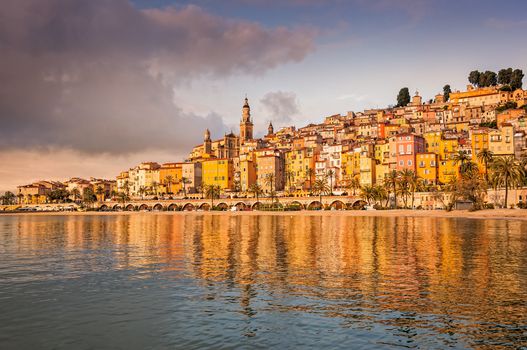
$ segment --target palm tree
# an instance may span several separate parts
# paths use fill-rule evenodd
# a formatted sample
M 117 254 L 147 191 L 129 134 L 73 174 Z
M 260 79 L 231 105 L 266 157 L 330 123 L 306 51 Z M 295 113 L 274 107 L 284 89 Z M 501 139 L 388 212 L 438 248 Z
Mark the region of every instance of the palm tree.
M 254 194 L 257 204 L 259 201 L 259 195 L 263 193 L 261 186 L 256 183 L 254 183 L 250 185 L 248 190 Z
M 213 210 L 214 206 L 214 200 L 215 198 L 219 198 L 221 190 L 220 186 L 218 185 L 210 184 L 212 185 L 206 185 L 205 189 L 205 193 L 206 197 L 211 199 L 211 210 Z
M 492 162 L 494 156 L 493 152 L 488 149 L 482 149 L 477 155 L 478 160 L 482 162 L 483 162 L 485 169 L 485 179 L 487 183 L 489 182 L 488 171 L 489 164 Z
M 461 173 L 466 176 L 473 176 L 478 174 L 479 173 L 479 169 L 478 165 L 474 162 L 470 161 L 468 161 L 464 163 L 460 168 Z
M 275 191 L 274 186 L 275 178 L 275 174 L 271 173 L 269 173 L 265 175 L 265 184 L 270 186 L 270 192 L 271 202 L 274 202 L 274 195 Z
M 507 208 L 508 202 L 508 191 L 510 186 L 513 186 L 521 184 L 523 173 L 520 163 L 516 160 L 514 156 L 503 156 L 505 157 L 500 157 L 494 160 L 492 164 L 492 169 L 497 182 L 498 186 L 503 185 L 505 188 L 505 197 L 504 201 L 505 205 L 505 208 Z
M 408 196 L 410 196 L 412 192 L 412 184 L 414 177 L 414 173 L 412 170 L 408 169 L 403 169 L 400 173 L 400 175 L 398 180 L 399 188 L 399 192 L 403 198 L 404 207 L 408 209 Z
M 319 200 L 322 206 L 322 196 L 330 192 L 330 189 L 325 178 L 321 178 L 316 180 L 315 179 L 312 190 L 315 195 L 319 195 Z
M 171 186 L 174 180 L 173 176 L 171 175 L 167 175 L 164 180 L 166 185 L 167 185 L 167 194 L 171 194 Z
M 393 170 L 387 174 L 385 180 L 386 182 L 390 184 L 391 189 L 394 195 L 394 204 L 396 210 L 397 208 L 397 187 L 400 173 L 395 170 Z
M 127 196 L 129 196 L 130 192 L 130 188 L 131 186 L 129 180 L 125 180 L 123 184 L 124 189 Z
M 381 207 L 385 207 L 385 205 L 383 205 L 383 201 L 386 201 L 386 205 L 388 203 L 389 197 L 389 193 L 386 187 L 382 185 L 375 185 L 374 187 L 373 185 L 374 193 L 374 200 L 378 201 L 380 203 Z
M 205 198 L 204 197 L 204 194 L 206 186 L 207 185 L 203 184 L 201 185 L 197 185 L 196 187 L 196 191 L 201 194 L 201 199 Z
M 146 188 L 144 186 L 140 186 L 140 187 L 138 191 L 139 195 L 140 195 L 142 200 L 144 200 L 144 196 L 146 192 Z
M 159 186 L 159 183 L 157 181 L 153 181 L 152 183 L 152 187 L 153 191 L 156 196 L 158 195 L 158 191 L 157 190 Z
M 349 187 L 353 192 L 353 196 L 357 195 L 356 194 L 356 190 L 359 189 L 360 189 L 361 185 L 360 186 L 360 181 L 358 177 L 353 177 L 349 182 L 348 188 Z
M 98 199 L 103 198 L 104 190 L 102 186 L 100 185 L 98 185 L 96 189 L 96 193 L 98 197 Z
M 375 191 L 373 186 L 371 185 L 365 185 L 361 187 L 361 191 L 360 195 L 368 204 L 368 206 L 371 205 L 371 200 L 375 198 Z
M 459 169 L 461 175 L 464 171 L 464 164 L 469 161 L 471 160 L 471 159 L 467 152 L 462 150 L 457 151 L 459 152 L 453 154 L 451 158 L 453 160 L 454 164 L 455 165 L 459 164 L 460 165 Z
M 22 193 L 20 193 L 16 196 L 18 197 L 18 204 L 22 204 L 24 196 Z
M 312 168 L 308 168 L 306 171 L 306 176 L 307 180 L 309 183 L 309 192 L 313 191 L 312 190 L 312 179 L 314 175 L 314 170 Z
M 333 195 L 333 179 L 335 175 L 335 171 L 333 169 L 329 169 L 327 173 L 328 178 L 329 176 L 330 184 L 330 195 Z
M 186 192 L 186 185 L 192 182 L 187 178 L 186 177 L 182 177 L 180 181 L 182 183 L 183 187 L 183 191 L 184 197 L 187 197 Z
M 119 192 L 118 195 L 118 201 L 122 203 L 124 209 L 126 202 L 130 200 L 130 198 L 126 192 Z

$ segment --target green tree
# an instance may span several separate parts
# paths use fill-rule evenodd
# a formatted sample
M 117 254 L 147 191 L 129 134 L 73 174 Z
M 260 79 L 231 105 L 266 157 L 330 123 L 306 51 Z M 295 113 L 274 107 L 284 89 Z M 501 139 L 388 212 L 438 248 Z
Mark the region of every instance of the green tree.
M 335 171 L 333 169 L 329 169 L 327 173 L 328 174 L 326 174 L 330 181 L 330 195 L 333 195 L 333 182 L 335 174 Z
M 361 187 L 360 197 L 365 200 L 368 204 L 369 207 L 371 205 L 371 201 L 375 199 L 375 195 L 376 196 L 374 187 L 371 185 L 365 185 Z
M 259 196 L 263 193 L 263 189 L 262 188 L 259 184 L 255 183 L 254 183 L 249 186 L 249 192 L 253 193 L 256 199 L 257 204 L 259 201 Z
M 401 88 L 397 96 L 397 103 L 396 107 L 403 107 L 407 106 L 411 99 L 408 87 L 404 87 L 402 88 Z
M 443 96 L 444 102 L 445 102 L 449 101 L 451 92 L 451 88 L 449 84 L 448 84 L 443 87 Z
M 123 208 L 124 210 L 126 202 L 130 200 L 130 199 L 129 195 L 125 192 L 119 192 L 117 196 L 120 203 L 122 203 Z
M 104 196 L 103 196 L 105 192 L 102 186 L 100 185 L 98 185 L 95 192 L 98 197 L 101 201 L 104 200 Z
M 314 170 L 312 168 L 308 168 L 305 173 L 306 173 L 305 177 L 309 184 L 309 188 L 308 186 L 309 192 L 312 192 L 312 181 L 314 174 Z
M 275 186 L 275 174 L 271 173 L 269 173 L 265 175 L 265 179 L 264 180 L 266 185 L 268 185 L 270 189 L 269 193 L 270 193 L 271 202 L 274 202 Z
M 481 73 L 477 70 L 476 70 L 469 72 L 468 80 L 472 85 L 478 87 L 479 85 L 480 77 Z
M 72 188 L 71 195 L 73 196 L 74 202 L 77 202 L 78 199 L 81 198 L 81 194 L 78 188 L 74 188 L 73 190 Z
M 89 207 L 97 200 L 96 196 L 92 188 L 90 187 L 86 187 L 83 192 L 83 196 L 82 200 L 85 205 Z
M 464 165 L 467 162 L 471 160 L 471 159 L 467 152 L 462 150 L 457 151 L 459 152 L 453 154 L 451 157 L 454 163 L 454 165 L 460 165 L 459 169 L 460 173 L 463 173 Z
M 188 184 L 192 182 L 187 178 L 186 177 L 182 177 L 180 181 L 182 185 L 183 193 L 185 198 L 187 197 L 186 186 Z
M 508 192 L 510 187 L 520 185 L 522 181 L 523 177 L 523 171 L 520 163 L 516 160 L 514 156 L 506 156 L 502 157 L 498 157 L 493 161 L 492 165 L 492 169 L 498 186 L 504 186 L 505 190 L 505 199 L 504 197 L 505 209 L 508 205 Z
M 512 89 L 513 90 L 514 90 L 522 88 L 522 82 L 524 75 L 522 70 L 520 69 L 516 69 L 512 72 L 510 85 Z
M 348 187 L 352 192 L 354 197 L 356 194 L 356 190 L 360 188 L 361 187 L 359 178 L 355 177 L 354 177 L 349 181 L 348 186 Z
M 142 200 L 144 200 L 144 196 L 146 192 L 146 188 L 144 186 L 140 186 L 139 191 L 138 189 L 138 194 L 140 195 Z
M 330 192 L 330 189 L 325 178 L 321 178 L 314 181 L 313 185 L 313 189 L 312 189 L 314 194 L 319 196 L 319 200 L 322 206 L 322 196 Z
M 174 179 L 172 175 L 167 175 L 164 180 L 166 185 L 167 190 L 167 194 L 172 194 L 172 190 L 171 186 L 174 181 Z
M 493 152 L 488 149 L 482 149 L 477 155 L 478 160 L 484 164 L 485 170 L 485 179 L 488 185 L 489 181 L 488 170 L 491 163 L 493 159 Z
M 479 79 L 478 86 L 482 87 L 486 87 L 493 86 L 497 85 L 497 74 L 491 71 L 484 71 L 486 72 L 480 74 Z
M 206 185 L 205 190 L 205 194 L 207 198 L 211 199 L 211 210 L 214 209 L 214 199 L 216 199 L 220 197 L 220 196 L 221 189 L 219 185 L 210 184 L 212 185 Z
M 10 191 L 6 191 L 2 197 L 1 198 L 2 204 L 7 205 L 11 205 L 15 203 L 15 200 L 16 196 Z
M 390 185 L 391 190 L 394 195 L 394 204 L 395 210 L 397 207 L 397 194 L 398 190 L 397 187 L 399 178 L 399 174 L 396 170 L 392 170 L 386 175 L 385 182 L 389 183 Z
M 512 68 L 509 68 L 505 69 L 501 69 L 498 73 L 498 83 L 504 85 L 509 85 L 511 82 L 512 75 L 513 71 Z

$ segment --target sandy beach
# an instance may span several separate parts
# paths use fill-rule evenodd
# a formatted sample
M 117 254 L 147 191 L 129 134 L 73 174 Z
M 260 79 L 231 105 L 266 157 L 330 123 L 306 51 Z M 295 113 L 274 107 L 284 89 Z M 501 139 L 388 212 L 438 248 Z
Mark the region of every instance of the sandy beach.
M 491 219 L 504 219 L 527 220 L 527 210 L 521 209 L 494 209 L 492 210 L 484 210 L 471 212 L 466 210 L 457 210 L 449 212 L 442 210 L 356 210 L 338 211 L 296 211 L 278 212 L 256 211 L 225 212 L 215 211 L 200 211 L 202 212 L 192 211 L 134 212 L 127 211 L 119 212 L 41 212 L 19 213 L 0 213 L 0 216 L 32 215 L 37 216 L 64 216 L 117 215 L 228 215 L 232 216 L 261 215 L 288 216 L 352 216 L 403 217 L 426 217 L 449 218 Z

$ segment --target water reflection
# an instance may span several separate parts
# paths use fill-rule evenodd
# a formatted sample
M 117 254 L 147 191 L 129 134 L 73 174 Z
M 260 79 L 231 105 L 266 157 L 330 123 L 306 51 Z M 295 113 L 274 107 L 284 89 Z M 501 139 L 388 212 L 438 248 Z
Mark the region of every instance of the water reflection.
M 193 289 L 178 300 L 168 292 L 160 292 L 158 299 L 151 299 L 148 291 L 131 291 L 103 277 L 97 278 L 119 291 L 125 300 L 130 293 L 137 301 L 148 304 L 172 303 L 179 313 L 165 315 L 166 323 L 159 322 L 157 327 L 170 329 L 171 336 L 188 341 L 177 343 L 186 347 L 221 346 L 248 346 L 299 345 L 345 347 L 352 345 L 376 348 L 395 345 L 425 348 L 527 346 L 527 248 L 527 223 L 518 221 L 417 218 L 400 217 L 392 218 L 329 216 L 290 216 L 166 215 L 138 214 L 101 216 L 17 216 L 0 218 L 0 296 L 4 302 L 18 302 L 17 293 L 33 285 L 53 287 L 53 281 L 64 283 L 98 273 L 104 276 L 126 271 L 126 279 L 134 282 L 136 287 L 147 285 L 177 291 L 183 286 Z M 181 334 L 170 326 L 174 321 L 184 322 L 198 334 Z M 0 332 L 11 316 L 17 318 L 18 308 L 9 310 L 0 319 Z M 138 314 L 127 313 L 128 322 L 142 317 Z M 90 286 L 105 298 L 105 288 Z M 5 337 L 6 344 L 17 344 L 13 338 Z

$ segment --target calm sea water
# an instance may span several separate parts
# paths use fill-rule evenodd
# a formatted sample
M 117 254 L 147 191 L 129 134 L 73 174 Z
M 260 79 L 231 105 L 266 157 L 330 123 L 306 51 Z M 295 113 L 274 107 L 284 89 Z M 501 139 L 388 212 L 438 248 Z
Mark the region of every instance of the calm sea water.
M 83 349 L 248 348 L 330 348 L 377 349 L 398 347 L 427 349 L 466 348 L 527 348 L 527 222 L 498 220 L 301 216 L 170 215 L 146 213 L 130 215 L 86 216 L 0 216 L 0 349 Z

